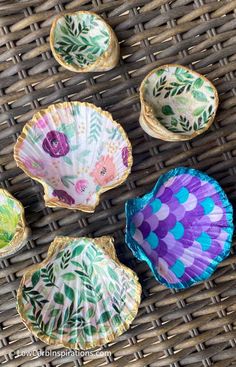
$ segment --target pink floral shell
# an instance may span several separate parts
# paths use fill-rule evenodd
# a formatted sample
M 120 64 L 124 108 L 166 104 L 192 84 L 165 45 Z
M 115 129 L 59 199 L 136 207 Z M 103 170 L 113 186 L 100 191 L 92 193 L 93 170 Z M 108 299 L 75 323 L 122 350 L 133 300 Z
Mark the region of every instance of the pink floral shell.
M 89 212 L 93 212 L 98 204 L 100 194 L 123 183 L 129 174 L 132 166 L 132 154 L 131 145 L 122 127 L 112 119 L 111 115 L 89 103 L 73 102 L 66 102 L 53 105 L 35 114 L 32 119 L 24 128 L 14 148 L 14 156 L 18 166 L 28 175 L 44 185 L 46 205 L 52 207 L 57 206 Z

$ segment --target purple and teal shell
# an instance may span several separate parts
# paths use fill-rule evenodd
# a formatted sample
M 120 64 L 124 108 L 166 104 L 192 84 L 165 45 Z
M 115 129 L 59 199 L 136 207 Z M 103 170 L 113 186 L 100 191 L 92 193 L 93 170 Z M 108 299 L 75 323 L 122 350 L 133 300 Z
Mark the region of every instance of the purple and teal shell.
M 204 280 L 210 277 L 220 262 L 229 255 L 233 232 L 233 210 L 224 191 L 214 179 L 203 173 L 194 169 L 181 167 L 174 169 L 161 176 L 152 191 L 141 198 L 137 198 L 126 202 L 126 242 L 136 257 L 147 262 L 156 278 L 162 283 L 171 288 L 186 288 L 197 282 Z

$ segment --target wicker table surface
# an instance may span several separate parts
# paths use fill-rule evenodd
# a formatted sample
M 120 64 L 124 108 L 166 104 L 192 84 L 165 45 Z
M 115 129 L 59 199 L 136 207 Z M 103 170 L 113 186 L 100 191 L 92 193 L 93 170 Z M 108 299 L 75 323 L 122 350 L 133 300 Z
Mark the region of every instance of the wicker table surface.
M 210 366 L 220 367 L 236 366 L 236 257 L 232 255 L 224 261 L 210 280 L 180 292 L 168 290 L 156 282 L 145 263 L 137 263 L 124 243 L 124 203 L 127 199 L 143 194 L 151 189 L 160 174 L 175 166 L 191 166 L 210 174 L 220 182 L 234 205 L 236 190 L 236 13 L 236 0 L 95 0 L 91 1 L 83 0 L 0 0 L 0 184 L 20 199 L 26 208 L 27 220 L 32 230 L 32 237 L 27 246 L 18 254 L 0 263 L 0 363 L 6 367 L 60 366 L 64 367 L 81 366 L 137 367 L 150 366 L 187 366 L 191 367 Z M 103 348 L 110 353 L 101 357 L 45 354 L 33 356 L 33 351 L 57 350 L 45 345 L 30 334 L 23 325 L 15 309 L 16 293 L 22 274 L 28 266 L 45 258 L 49 244 L 56 235 L 99 236 L 114 235 L 119 259 L 134 269 L 138 274 L 143 287 L 143 298 L 138 315 L 131 328 L 114 343 Z M 29 179 L 16 165 L 13 159 L 13 147 L 19 132 L 35 111 L 54 102 L 79 100 L 91 102 L 110 111 L 126 130 L 133 145 L 134 163 L 131 175 L 123 185 L 104 194 L 100 204 L 94 214 L 44 207 L 42 186 Z M 190 142 L 180 143 L 168 143 L 148 137 L 139 126 L 138 119 L 140 110 L 138 88 L 141 80 L 153 67 L 172 62 L 189 66 L 208 77 L 216 86 L 220 95 L 220 106 L 215 122 L 208 132 Z M 119 66 L 107 73 L 75 74 L 59 66 L 52 56 L 49 45 L 49 32 L 51 23 L 57 13 L 79 9 L 92 10 L 102 15 L 115 30 L 121 44 L 121 60 Z

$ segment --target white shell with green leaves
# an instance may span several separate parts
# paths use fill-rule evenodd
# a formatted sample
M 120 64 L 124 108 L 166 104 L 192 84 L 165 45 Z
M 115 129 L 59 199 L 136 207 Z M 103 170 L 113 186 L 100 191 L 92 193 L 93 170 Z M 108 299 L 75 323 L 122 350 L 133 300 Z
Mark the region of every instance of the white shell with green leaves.
M 39 338 L 49 344 L 63 345 L 68 348 L 87 349 L 101 345 L 113 340 L 127 329 L 135 316 L 140 302 L 141 289 L 136 276 L 131 270 L 120 263 L 116 257 L 112 237 L 103 237 L 95 239 L 81 238 L 57 237 L 50 246 L 48 257 L 43 263 L 35 265 L 33 269 L 24 275 L 18 293 L 18 310 L 26 326 Z
M 53 48 L 59 58 L 66 64 L 81 68 L 83 68 L 93 63 L 106 52 L 109 46 L 110 36 L 108 28 L 103 20 L 95 14 L 84 12 L 76 12 L 60 17 L 57 21 L 55 26 L 52 31 L 53 33 Z
M 171 132 L 186 135 L 191 135 L 198 131 L 206 128 L 208 124 L 214 117 L 218 103 L 218 98 L 216 90 L 210 81 L 201 75 L 189 69 L 179 65 L 163 65 L 148 75 L 144 80 L 143 99 L 152 109 L 155 117 L 165 128 Z

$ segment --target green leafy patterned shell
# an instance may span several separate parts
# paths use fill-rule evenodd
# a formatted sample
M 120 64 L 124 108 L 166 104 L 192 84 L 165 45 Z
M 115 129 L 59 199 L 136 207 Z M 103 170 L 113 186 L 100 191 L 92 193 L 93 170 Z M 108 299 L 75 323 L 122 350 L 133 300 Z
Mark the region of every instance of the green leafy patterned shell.
M 32 271 L 25 273 L 18 292 L 18 310 L 27 327 L 40 339 L 49 344 L 63 345 L 70 348 L 85 349 L 98 346 L 113 340 L 128 328 L 136 314 L 140 300 L 141 289 L 136 276 L 131 270 L 120 264 L 116 257 L 112 239 L 108 237 L 102 237 L 94 240 L 86 238 L 75 239 L 67 237 L 55 239 L 50 247 L 47 259 L 43 263 L 36 265 Z
M 7 256 L 13 253 L 22 247 L 25 242 L 26 238 L 28 234 L 28 230 L 25 225 L 24 214 L 24 209 L 20 202 L 13 197 L 6 190 L 0 189 L 0 258 Z
M 16 231 L 17 225 L 20 219 L 20 209 L 17 205 L 17 204 L 14 200 L 10 198 L 0 194 L 0 249 L 10 244 L 10 243 L 14 236 Z
M 82 68 L 94 63 L 99 57 L 105 53 L 109 46 L 110 38 L 109 32 L 104 21 L 98 16 L 94 14 L 83 12 L 78 12 L 73 14 L 69 14 L 59 18 L 53 30 L 53 42 L 54 52 L 56 52 L 58 57 L 62 59 L 65 64 L 72 65 Z
M 165 65 L 155 70 L 145 79 L 143 100 L 153 109 L 154 117 L 169 131 L 185 135 L 191 135 L 195 132 L 204 129 L 208 125 L 209 121 L 213 119 L 216 112 L 218 98 L 216 90 L 208 80 L 199 74 L 179 65 Z

